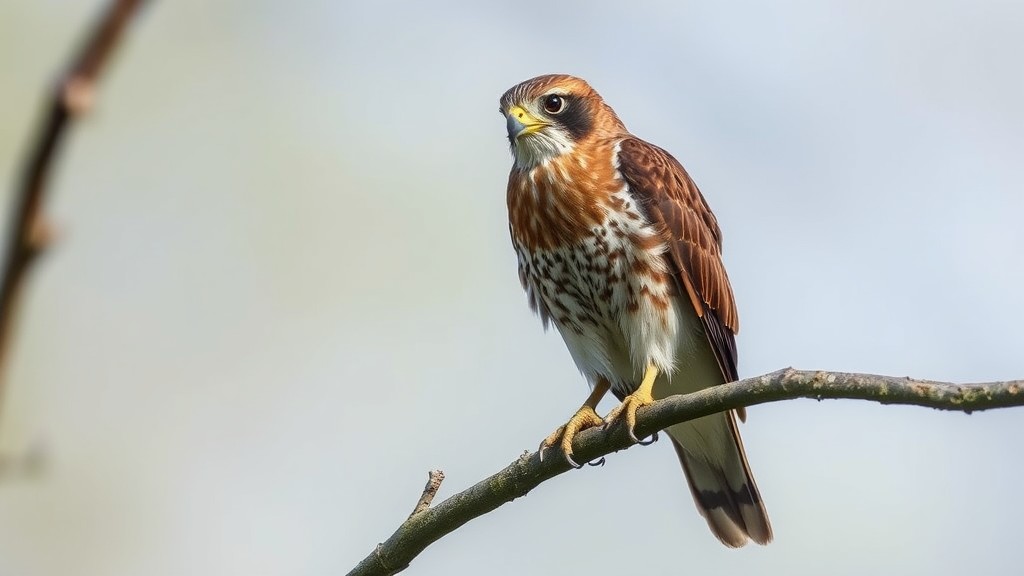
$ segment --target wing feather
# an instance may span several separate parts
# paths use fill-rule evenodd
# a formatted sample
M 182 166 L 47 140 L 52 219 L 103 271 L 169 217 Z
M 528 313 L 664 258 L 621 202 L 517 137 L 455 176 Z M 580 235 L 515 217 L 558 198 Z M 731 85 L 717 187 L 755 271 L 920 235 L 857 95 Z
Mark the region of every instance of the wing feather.
M 739 326 L 738 314 L 730 283 L 721 258 L 721 232 L 716 219 L 696 185 L 681 164 L 665 150 L 631 136 L 620 143 L 618 157 L 620 173 L 652 222 L 663 229 L 668 245 L 668 257 L 672 273 L 682 294 L 686 294 L 702 322 L 726 382 L 738 380 L 736 337 Z
M 730 283 L 721 259 L 721 234 L 717 221 L 696 185 L 679 162 L 664 150 L 631 136 L 621 142 L 618 156 L 620 173 L 651 222 L 660 227 L 668 246 L 667 260 L 681 298 L 688 297 L 701 321 L 724 382 L 738 380 L 735 334 L 739 326 L 738 315 Z M 708 416 L 669 428 L 668 433 L 672 439 L 697 506 L 716 536 L 728 546 L 742 546 L 749 539 L 761 544 L 770 543 L 772 536 L 770 522 L 748 464 L 733 413 Z M 713 449 L 702 447 L 698 437 L 705 443 L 712 437 Z M 742 421 L 745 411 L 741 408 L 735 412 Z

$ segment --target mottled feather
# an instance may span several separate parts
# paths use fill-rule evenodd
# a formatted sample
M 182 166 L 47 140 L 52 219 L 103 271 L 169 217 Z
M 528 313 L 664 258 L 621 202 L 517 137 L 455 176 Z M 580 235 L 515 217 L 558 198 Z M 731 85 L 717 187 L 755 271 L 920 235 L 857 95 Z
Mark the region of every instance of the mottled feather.
M 664 231 L 672 273 L 681 294 L 686 294 L 701 322 L 725 383 L 738 380 L 738 356 L 735 338 L 739 325 L 738 314 L 729 279 L 721 259 L 721 232 L 716 219 L 698 188 L 682 165 L 667 151 L 636 138 L 627 138 L 620 143 L 619 170 L 648 217 Z M 730 546 L 741 546 L 748 536 L 762 544 L 772 539 L 770 525 L 744 451 L 734 415 L 730 412 L 724 416 L 737 450 L 725 454 L 726 458 L 734 460 L 736 477 L 731 479 L 725 476 L 728 467 L 717 468 L 692 457 L 674 436 L 672 441 L 681 462 L 694 498 L 719 538 Z M 741 409 L 735 413 L 745 420 L 745 411 Z M 701 486 L 718 486 L 715 490 L 703 490 Z
M 728 277 L 721 259 L 721 233 L 716 219 L 696 185 L 681 164 L 665 150 L 636 138 L 627 138 L 620 143 L 619 170 L 633 194 L 640 202 L 649 218 L 663 228 L 674 276 L 701 318 L 726 382 L 738 380 L 738 357 L 735 336 L 739 327 L 738 313 Z

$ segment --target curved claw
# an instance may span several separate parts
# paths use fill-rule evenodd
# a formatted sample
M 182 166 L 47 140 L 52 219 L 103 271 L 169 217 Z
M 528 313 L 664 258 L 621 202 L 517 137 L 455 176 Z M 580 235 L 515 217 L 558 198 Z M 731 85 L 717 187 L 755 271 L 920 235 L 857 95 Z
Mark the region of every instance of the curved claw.
M 564 456 L 566 460 L 573 469 L 579 469 L 583 467 L 583 465 L 579 464 L 573 459 L 571 454 L 565 452 Z
M 598 466 L 602 467 L 604 466 L 606 462 L 606 458 L 603 456 L 598 459 L 588 462 L 587 465 L 593 467 L 598 467 Z
M 659 438 L 658 432 L 654 432 L 651 436 L 647 437 L 650 439 L 639 440 L 638 444 L 642 446 L 648 446 L 657 442 Z
M 540 462 L 544 462 L 545 453 L 547 449 L 551 447 L 547 440 L 542 441 L 538 449 L 538 454 Z M 573 459 L 571 449 L 568 453 L 563 451 L 563 455 L 570 466 L 576 469 L 582 468 L 582 465 L 578 463 Z M 559 435 L 564 434 L 564 426 L 558 429 L 553 435 Z
M 543 462 L 546 449 L 557 446 L 567 461 L 573 468 L 578 469 L 583 466 L 573 459 L 572 441 L 579 432 L 588 428 L 600 426 L 603 422 L 589 405 L 583 405 L 565 425 L 561 426 L 541 442 L 539 450 L 539 458 Z
M 635 435 L 636 413 L 639 408 L 654 402 L 652 394 L 653 386 L 658 374 L 658 369 L 653 365 L 649 365 L 646 370 L 642 381 L 635 391 L 624 398 L 621 403 L 608 414 L 605 419 L 606 425 L 618 420 L 622 420 L 633 443 L 640 443 L 640 439 Z
M 630 396 L 621 404 L 610 412 L 603 421 L 603 428 L 606 429 L 616 422 L 621 420 L 626 427 L 627 432 L 630 439 L 633 443 L 639 443 L 642 441 L 636 435 L 634 430 L 636 417 L 635 414 L 641 402 Z

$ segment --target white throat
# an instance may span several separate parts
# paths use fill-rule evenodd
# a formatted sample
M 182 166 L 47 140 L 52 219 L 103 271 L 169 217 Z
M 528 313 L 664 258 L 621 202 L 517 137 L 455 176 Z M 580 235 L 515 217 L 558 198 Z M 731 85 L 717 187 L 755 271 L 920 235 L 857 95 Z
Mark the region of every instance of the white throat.
M 561 130 L 550 125 L 542 130 L 531 134 L 525 134 L 517 138 L 513 146 L 514 163 L 516 168 L 523 170 L 528 170 L 546 163 L 559 156 L 570 152 L 575 148 L 568 134 Z

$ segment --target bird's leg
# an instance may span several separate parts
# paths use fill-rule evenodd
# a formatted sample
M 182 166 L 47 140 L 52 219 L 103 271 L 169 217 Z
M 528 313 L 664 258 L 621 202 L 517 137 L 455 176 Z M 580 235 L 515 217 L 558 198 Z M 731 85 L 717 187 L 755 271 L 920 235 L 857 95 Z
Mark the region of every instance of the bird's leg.
M 644 376 L 638 388 L 624 399 L 621 404 L 612 410 L 605 418 L 605 425 L 609 425 L 624 418 L 628 433 L 633 442 L 639 442 L 634 431 L 636 419 L 636 412 L 640 407 L 655 402 L 652 393 L 654 384 L 659 372 L 653 364 L 648 364 Z
M 558 445 L 563 455 L 574 468 L 582 467 L 573 458 L 572 441 L 579 432 L 588 428 L 600 426 L 605 422 L 596 414 L 595 408 L 610 388 L 610 383 L 601 376 L 596 383 L 592 392 L 584 403 L 569 420 L 565 425 L 561 426 L 540 443 L 539 453 L 542 461 L 546 449 Z

